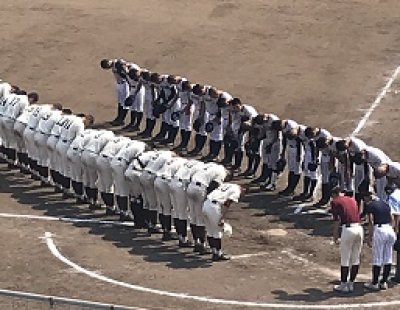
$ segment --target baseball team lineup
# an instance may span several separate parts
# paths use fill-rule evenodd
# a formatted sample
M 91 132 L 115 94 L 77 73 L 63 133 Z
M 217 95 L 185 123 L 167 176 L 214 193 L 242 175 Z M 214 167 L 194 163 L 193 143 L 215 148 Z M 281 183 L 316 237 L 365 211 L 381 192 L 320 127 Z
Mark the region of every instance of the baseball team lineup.
M 59 104 L 42 104 L 36 92 L 29 93 L 2 80 L 0 86 L 0 119 L 1 157 L 13 168 L 17 167 L 45 186 L 53 186 L 65 199 L 75 197 L 78 204 L 89 204 L 89 209 L 104 209 L 107 215 L 118 215 L 121 220 L 133 221 L 136 229 L 146 229 L 149 234 L 162 234 L 162 241 L 177 240 L 178 247 L 191 248 L 200 255 L 211 255 L 212 262 L 230 260 L 222 248 L 222 236 L 232 234 L 232 227 L 224 221 L 232 203 L 238 202 L 249 186 L 267 192 L 276 192 L 278 179 L 284 171 L 288 171 L 286 188 L 277 193 L 294 201 L 311 203 L 316 208 L 325 207 L 331 200 L 335 226 L 334 239 L 338 241 L 339 227 L 342 226 L 341 260 L 341 284 L 334 289 L 343 293 L 354 291 L 353 283 L 357 275 L 363 236 L 360 216 L 367 214 L 371 225 L 367 242 L 373 249 L 373 280 L 365 286 L 372 290 L 386 289 L 392 261 L 392 248 L 395 241 L 392 213 L 386 202 L 391 191 L 400 184 L 400 163 L 394 162 L 382 151 L 353 136 L 343 138 L 334 136 L 324 128 L 305 126 L 293 120 L 281 119 L 273 114 L 264 114 L 226 92 L 209 85 L 193 84 L 188 80 L 179 76 L 158 74 L 121 59 L 103 59 L 100 63 L 102 69 L 111 70 L 115 78 L 118 108 L 116 118 L 111 122 L 111 126 L 124 126 L 122 130 L 139 133 L 132 139 L 104 129 L 92 129 L 95 122 L 93 115 L 75 113 Z M 231 182 L 233 178 L 249 180 L 245 187 Z M 315 201 L 318 181 L 322 182 L 320 200 Z M 295 195 L 302 178 L 302 193 Z M 241 168 L 246 157 L 248 167 L 242 172 Z M 193 135 L 195 147 L 188 149 Z M 125 127 L 125 121 L 129 111 L 130 121 Z M 382 266 L 383 272 L 382 279 L 378 281 Z M 209 153 L 202 157 L 205 148 Z

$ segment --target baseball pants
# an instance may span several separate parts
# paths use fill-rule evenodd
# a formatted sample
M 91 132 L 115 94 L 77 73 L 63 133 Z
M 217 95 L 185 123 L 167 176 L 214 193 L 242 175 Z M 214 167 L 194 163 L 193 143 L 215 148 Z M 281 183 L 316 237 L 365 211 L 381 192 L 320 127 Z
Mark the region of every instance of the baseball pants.
M 392 264 L 392 260 L 393 246 L 396 240 L 396 235 L 391 225 L 389 224 L 382 225 L 374 225 L 373 239 L 372 252 L 373 259 L 372 264 L 376 266 L 381 266 L 385 265 Z
M 361 225 L 356 225 L 348 227 L 343 225 L 342 228 L 340 247 L 341 262 L 341 266 L 348 267 L 354 265 L 359 265 L 360 261 L 360 257 L 363 241 L 363 229 Z

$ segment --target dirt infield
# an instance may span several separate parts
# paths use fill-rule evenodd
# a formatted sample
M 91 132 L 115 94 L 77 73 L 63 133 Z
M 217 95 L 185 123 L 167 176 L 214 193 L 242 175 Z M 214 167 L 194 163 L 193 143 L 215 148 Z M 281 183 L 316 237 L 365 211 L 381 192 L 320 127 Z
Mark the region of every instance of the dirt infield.
M 60 102 L 76 111 L 94 113 L 99 125 L 112 118 L 115 109 L 112 77 L 99 69 L 99 60 L 104 57 L 122 57 L 159 72 L 185 75 L 194 82 L 207 83 L 228 91 L 265 112 L 273 112 L 283 118 L 291 118 L 309 125 L 321 125 L 339 136 L 351 133 L 385 84 L 385 80 L 399 64 L 398 0 L 330 1 L 292 0 L 276 1 L 218 1 L 214 0 L 126 1 L 80 0 L 36 1 L 14 0 L 3 3 L 0 9 L 0 36 L 1 78 L 26 88 L 38 90 L 44 102 Z M 157 309 L 207 309 L 256 308 L 256 305 L 228 305 L 145 292 L 104 282 L 79 273 L 52 255 L 44 238 L 45 232 L 55 234 L 52 238 L 61 254 L 80 266 L 109 278 L 163 291 L 230 300 L 264 303 L 315 304 L 341 304 L 391 300 L 397 298 L 398 288 L 375 294 L 366 293 L 358 283 L 355 293 L 345 297 L 333 293 L 331 289 L 338 267 L 337 246 L 331 245 L 329 215 L 293 215 L 294 207 L 272 195 L 254 193 L 246 196 L 228 217 L 235 231 L 231 238 L 225 240 L 227 252 L 239 257 L 227 263 L 212 264 L 208 258 L 195 256 L 188 250 L 178 250 L 173 242 L 162 243 L 158 235 L 149 239 L 140 231 L 107 225 L 57 222 L 38 219 L 0 218 L 0 288 L 21 290 Z M 84 206 L 79 206 L 40 186 L 15 170 L 8 170 L 5 165 L 0 165 L 0 213 L 79 217 L 106 219 L 101 213 L 92 213 Z M 400 82 L 396 80 L 360 135 L 396 159 L 399 143 L 395 137 L 399 110 Z M 369 276 L 370 250 L 365 247 L 361 274 Z M 285 236 L 270 234 L 269 229 L 282 229 L 288 232 Z M 246 257 L 242 254 L 263 254 Z

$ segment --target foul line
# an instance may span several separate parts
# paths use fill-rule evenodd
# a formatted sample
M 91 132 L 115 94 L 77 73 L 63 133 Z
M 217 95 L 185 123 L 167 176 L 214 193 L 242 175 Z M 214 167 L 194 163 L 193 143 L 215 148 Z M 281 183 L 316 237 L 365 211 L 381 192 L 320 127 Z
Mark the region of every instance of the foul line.
M 354 130 L 351 135 L 357 135 L 365 126 L 370 117 L 374 111 L 380 104 L 382 100 L 386 95 L 393 83 L 396 79 L 400 72 L 400 66 L 398 66 L 395 70 L 391 77 L 389 79 L 384 87 L 383 87 L 373 103 L 372 104 L 363 117 L 359 122 L 357 126 Z
M 50 232 L 46 232 L 44 237 L 48 247 L 53 256 L 54 256 L 62 262 L 75 270 L 92 278 L 115 285 L 146 293 L 156 294 L 162 296 L 171 297 L 179 299 L 191 300 L 215 304 L 237 306 L 271 308 L 284 309 L 340 309 L 369 308 L 376 308 L 380 307 L 400 305 L 400 300 L 351 304 L 326 304 L 322 305 L 308 304 L 269 303 L 247 301 L 231 300 L 211 297 L 191 295 L 184 293 L 178 293 L 149 288 L 112 279 L 92 271 L 86 269 L 71 261 L 60 253 L 53 240 Z

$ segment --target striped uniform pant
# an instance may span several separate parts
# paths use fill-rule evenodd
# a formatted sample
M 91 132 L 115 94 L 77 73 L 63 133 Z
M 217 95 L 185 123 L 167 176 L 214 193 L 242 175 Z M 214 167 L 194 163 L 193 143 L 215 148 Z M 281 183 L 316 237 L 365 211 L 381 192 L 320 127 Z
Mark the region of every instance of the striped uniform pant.
M 385 224 L 380 226 L 375 224 L 374 228 L 373 239 L 372 251 L 373 261 L 373 265 L 378 266 L 386 265 L 392 263 L 392 256 L 393 246 L 396 240 L 396 236 L 394 230 L 390 224 Z

